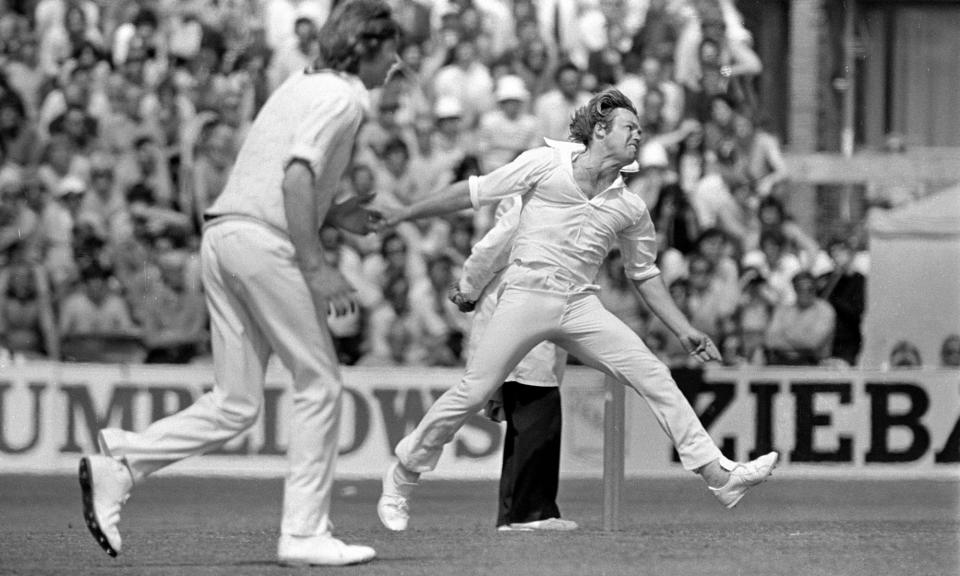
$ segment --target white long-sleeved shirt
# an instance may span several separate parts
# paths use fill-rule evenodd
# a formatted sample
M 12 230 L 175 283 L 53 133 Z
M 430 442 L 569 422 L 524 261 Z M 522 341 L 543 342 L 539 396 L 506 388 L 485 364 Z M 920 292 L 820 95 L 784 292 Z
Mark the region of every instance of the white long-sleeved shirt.
M 618 178 L 606 189 L 591 199 L 580 188 L 573 175 L 572 157 L 584 149 L 583 145 L 548 141 L 548 145 L 527 151 L 512 162 L 490 173 L 469 179 L 471 202 L 475 208 L 513 196 L 521 196 L 523 204 L 509 259 L 511 265 L 506 274 L 507 282 L 520 286 L 570 292 L 596 291 L 595 278 L 602 263 L 615 242 L 620 245 L 627 277 L 640 282 L 660 274 L 655 262 L 657 245 L 653 223 L 645 203 Z

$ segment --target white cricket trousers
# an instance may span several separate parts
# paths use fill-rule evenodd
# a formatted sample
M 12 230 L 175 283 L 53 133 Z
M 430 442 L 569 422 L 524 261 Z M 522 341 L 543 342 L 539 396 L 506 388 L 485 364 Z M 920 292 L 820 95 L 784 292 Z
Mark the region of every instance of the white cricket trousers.
M 158 469 L 188 457 L 216 449 L 254 425 L 261 410 L 266 367 L 270 354 L 275 352 L 293 376 L 292 407 L 289 424 L 288 471 L 286 476 L 281 533 L 289 535 L 318 535 L 330 532 L 329 510 L 337 449 L 342 382 L 337 357 L 325 321 L 319 320 L 308 287 L 296 263 L 291 240 L 266 225 L 247 220 L 227 219 L 207 225 L 203 237 L 201 255 L 203 281 L 210 314 L 215 380 L 214 389 L 200 398 L 189 408 L 154 423 L 138 434 L 109 428 L 101 433 L 105 453 L 124 457 L 137 482 Z
M 445 446 L 469 417 L 481 409 L 517 362 L 538 342 L 548 338 L 567 350 L 587 365 L 602 371 L 635 390 L 645 399 L 662 428 L 675 446 L 685 469 L 694 470 L 720 457 L 721 453 L 702 425 L 694 411 L 673 380 L 668 368 L 649 350 L 640 337 L 602 305 L 596 295 L 588 293 L 565 293 L 508 286 L 502 294 L 495 312 L 467 364 L 465 373 L 460 382 L 442 395 L 431 407 L 414 430 L 399 442 L 395 452 L 403 466 L 412 471 L 425 472 L 434 469 Z

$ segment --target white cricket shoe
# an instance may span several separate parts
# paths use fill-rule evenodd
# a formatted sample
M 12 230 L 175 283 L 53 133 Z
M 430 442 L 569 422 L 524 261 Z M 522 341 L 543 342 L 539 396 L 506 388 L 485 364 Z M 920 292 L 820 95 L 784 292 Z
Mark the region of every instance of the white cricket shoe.
M 408 496 L 416 483 L 401 483 L 397 481 L 396 472 L 399 462 L 394 462 L 385 472 L 382 482 L 382 492 L 377 505 L 377 512 L 382 524 L 391 531 L 402 531 L 406 530 L 409 520 Z
M 307 566 L 311 565 L 338 566 L 357 564 L 368 562 L 375 558 L 376 554 L 373 548 L 360 545 L 349 545 L 328 534 L 315 536 L 302 536 L 282 535 L 279 540 L 278 547 L 278 563 L 285 566 Z
M 79 464 L 79 480 L 81 488 L 85 522 L 88 528 L 101 547 L 112 557 L 116 557 L 121 550 L 122 542 L 118 527 L 120 516 L 120 510 L 129 497 L 133 482 L 132 476 L 126 466 L 118 460 L 106 456 L 95 455 L 82 457 Z
M 496 530 L 504 532 L 521 531 L 525 532 L 538 531 L 570 531 L 578 529 L 578 524 L 574 521 L 558 518 L 549 518 L 546 519 L 528 522 L 516 523 L 512 523 L 499 526 Z
M 737 505 L 748 489 L 763 482 L 771 475 L 780 455 L 775 450 L 746 463 L 735 463 L 730 472 L 730 477 L 726 484 L 719 488 L 708 488 L 726 508 L 732 508 Z

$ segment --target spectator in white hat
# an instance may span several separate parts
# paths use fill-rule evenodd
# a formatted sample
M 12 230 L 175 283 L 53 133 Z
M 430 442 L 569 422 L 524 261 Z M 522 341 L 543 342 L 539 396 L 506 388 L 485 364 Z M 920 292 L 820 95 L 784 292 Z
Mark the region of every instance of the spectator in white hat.
M 441 166 L 443 171 L 452 173 L 454 169 L 467 155 L 475 153 L 475 145 L 468 131 L 464 130 L 463 117 L 464 113 L 462 104 L 457 98 L 446 96 L 437 98 L 434 106 L 433 113 L 436 128 L 432 135 L 432 142 L 431 146 L 436 156 L 436 165 Z
M 486 113 L 481 118 L 478 133 L 478 138 L 481 155 L 481 168 L 486 173 L 506 164 L 512 160 L 521 152 L 538 144 L 537 119 L 526 111 L 529 101 L 529 92 L 521 77 L 513 75 L 505 75 L 498 80 L 496 92 L 497 108 Z

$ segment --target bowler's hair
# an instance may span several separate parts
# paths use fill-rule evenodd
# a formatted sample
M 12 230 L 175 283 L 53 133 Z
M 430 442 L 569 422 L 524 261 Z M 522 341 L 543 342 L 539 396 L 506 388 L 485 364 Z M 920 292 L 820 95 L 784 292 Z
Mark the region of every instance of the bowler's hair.
M 570 140 L 587 145 L 591 143 L 594 127 L 599 124 L 605 128 L 609 129 L 612 123 L 614 111 L 619 108 L 627 109 L 636 115 L 636 110 L 630 99 L 618 90 L 614 89 L 607 89 L 593 96 L 588 103 L 581 107 L 575 112 L 570 124 Z
M 319 32 L 320 61 L 324 67 L 343 72 L 357 73 L 361 61 L 375 57 L 386 40 L 398 39 L 400 30 L 397 22 L 393 19 L 390 7 L 382 0 L 349 0 L 338 5 Z

